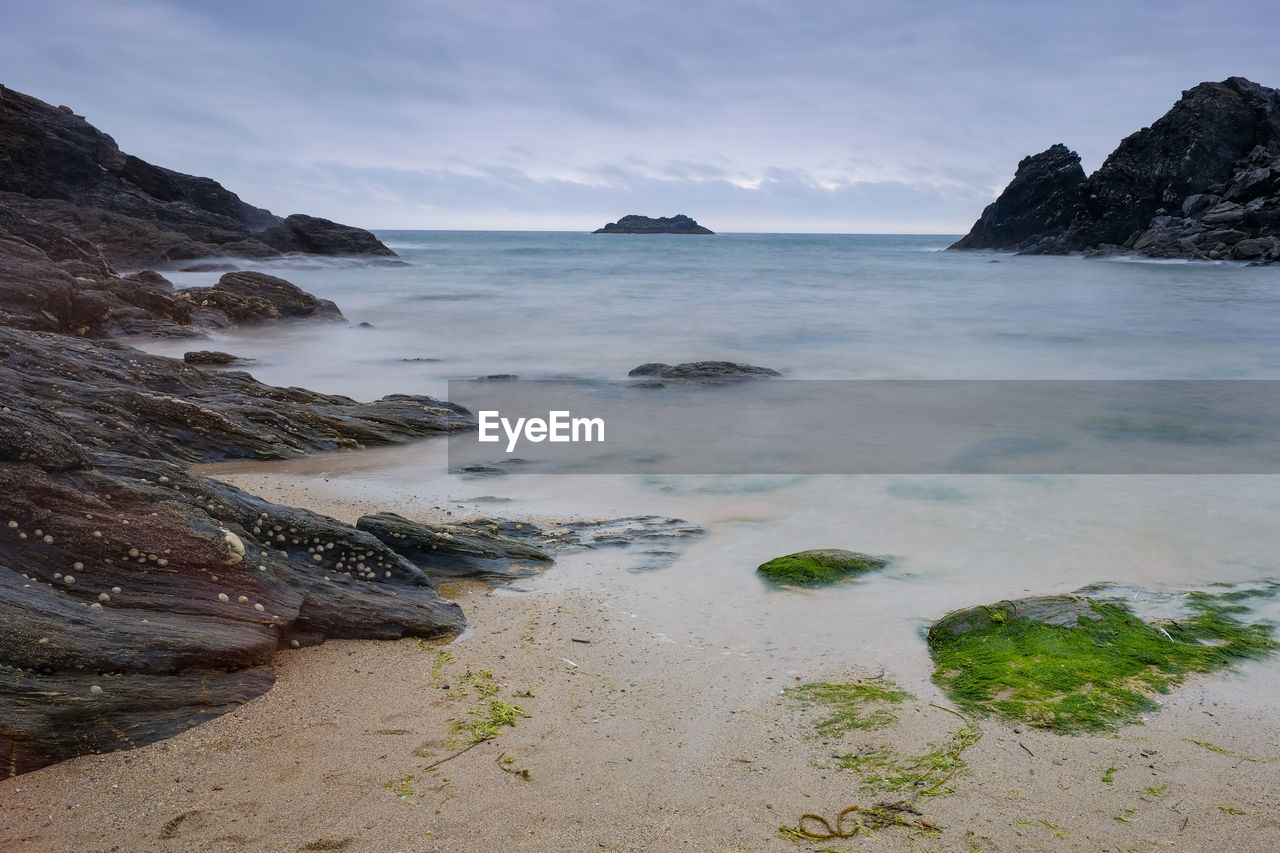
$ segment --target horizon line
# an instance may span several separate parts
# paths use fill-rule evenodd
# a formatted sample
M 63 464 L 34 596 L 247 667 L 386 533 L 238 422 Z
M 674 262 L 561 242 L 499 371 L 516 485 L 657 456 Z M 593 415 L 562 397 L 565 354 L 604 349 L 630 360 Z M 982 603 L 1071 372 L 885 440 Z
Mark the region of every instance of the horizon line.
M 601 236 L 716 236 L 739 235 L 820 236 L 882 236 L 963 237 L 966 232 L 869 232 L 813 231 L 796 232 L 786 231 L 718 231 L 711 234 L 664 234 L 660 232 L 655 234 L 630 234 L 622 233 L 606 234 Z M 595 230 L 530 228 L 415 228 L 393 227 L 368 227 L 364 229 L 375 233 L 379 231 L 465 233 L 523 233 L 594 234 Z

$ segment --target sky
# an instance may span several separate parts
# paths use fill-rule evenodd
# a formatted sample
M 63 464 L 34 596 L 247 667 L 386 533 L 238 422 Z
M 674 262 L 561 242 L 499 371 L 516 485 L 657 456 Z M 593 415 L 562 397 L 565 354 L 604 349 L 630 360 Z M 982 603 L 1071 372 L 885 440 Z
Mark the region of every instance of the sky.
M 1123 137 L 1155 121 L 1192 85 L 1236 75 L 1280 87 L 1280 5 L 1273 0 L 1012 2 L 812 0 L 446 0 L 6 0 L 0 35 L 0 84 L 70 107 L 115 139 L 122 150 L 171 169 L 215 178 L 248 202 L 284 215 L 300 211 L 374 229 L 590 230 L 631 213 L 658 216 L 684 213 L 716 231 L 962 234 L 1010 179 L 1020 159 L 1060 141 L 1080 153 L 1086 171 L 1095 170 Z

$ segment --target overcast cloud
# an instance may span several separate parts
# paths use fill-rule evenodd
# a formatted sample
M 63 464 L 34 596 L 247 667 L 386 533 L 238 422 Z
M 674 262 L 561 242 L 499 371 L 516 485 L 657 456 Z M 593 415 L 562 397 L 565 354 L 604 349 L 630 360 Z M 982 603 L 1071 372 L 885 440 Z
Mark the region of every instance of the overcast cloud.
M 8 0 L 0 37 L 0 82 L 56 104 L 67 104 L 117 140 L 122 149 L 165 167 L 216 178 L 250 202 L 283 214 L 303 211 L 373 228 L 590 229 L 628 213 L 688 214 L 721 231 L 963 232 L 1009 179 L 1019 158 L 1064 141 L 1094 170 L 1121 138 L 1161 116 L 1186 87 L 1235 75 L 1280 86 L 1280 9 L 1272 0 L 1205 2 L 848 2 L 793 0 L 582 2 L 567 0 L 397 0 L 357 2 L 274 0 Z

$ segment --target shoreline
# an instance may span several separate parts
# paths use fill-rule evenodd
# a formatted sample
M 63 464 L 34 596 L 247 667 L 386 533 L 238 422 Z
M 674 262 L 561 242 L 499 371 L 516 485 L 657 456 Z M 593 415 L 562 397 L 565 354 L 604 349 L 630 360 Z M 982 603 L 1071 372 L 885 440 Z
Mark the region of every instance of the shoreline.
M 780 688 L 810 681 L 877 677 L 881 665 L 849 656 L 799 673 L 763 656 L 734 655 L 710 641 L 664 637 L 647 619 L 639 592 L 586 589 L 514 592 L 468 584 L 449 588 L 467 613 L 469 629 L 450 643 L 343 641 L 278 654 L 276 687 L 236 710 L 174 737 L 136 750 L 78 758 L 0 782 L 0 848 L 20 850 L 567 850 L 785 850 L 849 849 L 865 839 L 794 844 L 777 833 L 807 812 L 833 816 L 847 805 L 870 806 L 887 798 L 858 790 L 857 775 L 833 768 L 832 754 L 859 750 L 871 736 L 857 731 L 830 741 L 808 738 L 813 714 L 779 693 Z M 1228 837 L 1237 850 L 1266 850 L 1280 827 L 1268 804 L 1280 773 L 1280 728 L 1275 714 L 1224 708 L 1240 675 L 1192 679 L 1141 726 L 1127 726 L 1113 734 L 1064 736 L 982 719 L 982 738 L 963 752 L 964 769 L 942 787 L 954 792 L 913 801 L 934 831 L 894 826 L 873 832 L 877 850 L 982 850 L 1212 848 Z M 467 673 L 492 672 L 499 697 L 530 714 L 461 755 L 448 721 L 466 717 L 481 694 L 458 695 Z M 960 724 L 916 684 L 902 684 L 919 695 L 898 708 L 899 723 L 875 738 L 908 754 L 945 737 Z M 272 498 L 341 518 L 365 511 L 353 497 L 268 476 Z M 548 571 L 573 572 L 578 563 L 569 559 Z

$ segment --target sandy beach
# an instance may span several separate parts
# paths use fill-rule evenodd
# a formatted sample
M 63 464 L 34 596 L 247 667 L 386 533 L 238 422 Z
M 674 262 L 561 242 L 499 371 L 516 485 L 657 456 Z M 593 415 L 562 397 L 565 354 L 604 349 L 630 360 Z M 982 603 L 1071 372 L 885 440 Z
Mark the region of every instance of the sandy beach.
M 891 794 L 862 787 L 859 774 L 837 768 L 836 756 L 887 745 L 906 755 L 923 754 L 965 726 L 932 684 L 901 682 L 915 696 L 895 708 L 897 723 L 880 731 L 815 738 L 813 725 L 822 709 L 802 705 L 781 692 L 802 682 L 898 679 L 892 661 L 824 660 L 803 672 L 685 635 L 675 639 L 655 630 L 642 595 L 613 591 L 522 592 L 462 583 L 445 588 L 468 613 L 469 631 L 450 643 L 342 641 L 280 653 L 277 684 L 266 696 L 176 737 L 135 750 L 79 758 L 1 782 L 0 849 L 42 851 L 548 851 L 1027 850 L 1273 850 L 1280 836 L 1275 793 L 1280 777 L 1280 726 L 1263 705 L 1231 707 L 1247 676 L 1227 675 L 1192 680 L 1144 722 L 1109 735 L 1068 737 L 981 719 L 979 740 L 961 751 L 955 772 Z M 848 838 L 794 842 L 778 832 L 812 813 L 830 821 L 852 805 L 892 808 L 906 822 Z M 354 521 L 362 502 L 325 492 L 316 484 L 276 483 L 269 496 Z M 476 746 L 454 725 L 495 698 L 521 709 L 513 724 Z M 821 833 L 823 825 L 809 818 L 804 828 Z M 572 561 L 551 571 L 574 571 Z

